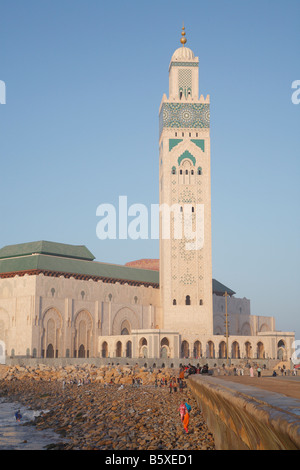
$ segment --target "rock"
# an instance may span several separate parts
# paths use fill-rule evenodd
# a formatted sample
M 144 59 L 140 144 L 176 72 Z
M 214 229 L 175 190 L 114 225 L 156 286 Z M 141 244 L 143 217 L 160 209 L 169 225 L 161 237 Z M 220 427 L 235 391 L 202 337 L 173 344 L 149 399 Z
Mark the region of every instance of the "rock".
M 52 410 L 35 419 L 35 424 L 40 429 L 51 428 L 57 430 L 69 442 L 63 449 L 121 449 L 125 450 L 144 449 L 152 450 L 165 449 L 182 449 L 195 450 L 205 448 L 214 449 L 213 439 L 189 390 L 185 388 L 183 396 L 178 392 L 170 394 L 167 387 L 154 387 L 155 378 L 170 377 L 176 376 L 176 371 L 163 370 L 159 373 L 155 369 L 152 374 L 144 368 L 114 367 L 102 367 L 98 368 L 93 365 L 86 364 L 81 366 L 49 367 L 41 365 L 35 368 L 7 367 L 0 376 L 0 385 L 1 395 L 5 394 L 11 399 L 25 403 L 35 409 L 45 409 Z M 190 423 L 190 434 L 185 434 L 179 417 L 178 406 L 183 397 L 191 402 L 192 408 Z M 139 387 L 132 387 L 132 377 L 143 379 L 143 385 Z M 115 378 L 115 385 L 104 386 L 111 378 Z M 85 381 L 81 387 L 74 384 L 78 379 Z M 65 385 L 61 387 L 64 379 Z

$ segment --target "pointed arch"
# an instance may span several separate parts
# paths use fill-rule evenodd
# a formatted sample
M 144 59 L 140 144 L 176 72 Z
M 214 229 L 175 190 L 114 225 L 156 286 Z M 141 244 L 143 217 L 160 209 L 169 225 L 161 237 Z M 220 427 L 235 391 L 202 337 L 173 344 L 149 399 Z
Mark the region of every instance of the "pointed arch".
M 127 307 L 122 307 L 121 309 L 117 311 L 114 317 L 112 324 L 112 335 L 118 335 L 122 334 L 122 326 L 128 330 L 128 334 L 130 334 L 132 329 L 139 329 L 140 327 L 139 320 L 137 314 L 131 309 Z
M 88 310 L 82 308 L 76 315 L 74 319 L 74 328 L 75 332 L 74 337 L 74 357 L 89 357 L 92 349 L 92 345 L 93 331 L 94 329 L 93 324 L 93 320 L 92 316 Z
M 49 307 L 42 316 L 42 332 L 41 343 L 42 357 L 59 357 L 63 355 L 62 348 L 63 325 L 63 321 L 62 316 L 58 309 L 54 307 Z

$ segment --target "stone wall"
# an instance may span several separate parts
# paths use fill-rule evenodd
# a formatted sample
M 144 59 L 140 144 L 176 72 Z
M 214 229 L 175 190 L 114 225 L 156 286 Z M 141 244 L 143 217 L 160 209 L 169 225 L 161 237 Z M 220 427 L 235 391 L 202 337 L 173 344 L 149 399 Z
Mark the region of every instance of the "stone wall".
M 300 401 L 277 394 L 258 389 L 253 387 L 226 381 L 225 384 L 221 379 L 196 375 L 189 378 L 189 385 L 205 418 L 207 425 L 213 434 L 217 450 L 300 450 L 300 422 L 299 417 Z

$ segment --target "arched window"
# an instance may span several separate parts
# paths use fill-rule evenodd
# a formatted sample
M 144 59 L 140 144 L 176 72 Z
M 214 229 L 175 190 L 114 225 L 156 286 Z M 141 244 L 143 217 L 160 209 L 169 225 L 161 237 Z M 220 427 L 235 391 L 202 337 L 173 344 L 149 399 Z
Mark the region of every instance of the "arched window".
M 116 344 L 116 357 L 122 357 L 122 345 L 121 341 L 118 341 Z
M 176 173 L 176 168 L 174 165 L 172 168 L 172 174 L 175 175 Z
M 176 305 L 176 299 L 173 299 L 173 305 Z
M 181 357 L 184 358 L 188 358 L 189 356 L 189 344 L 185 339 L 181 344 Z
M 104 341 L 102 344 L 101 354 L 103 358 L 109 357 L 108 356 L 108 346 L 107 342 Z
M 193 357 L 196 358 L 202 357 L 201 345 L 200 341 L 197 340 L 194 344 L 193 353 Z
M 202 168 L 200 167 L 199 166 L 197 171 L 198 175 L 202 175 Z
M 185 304 L 187 305 L 191 305 L 191 302 L 190 297 L 191 296 L 187 295 L 185 300 Z

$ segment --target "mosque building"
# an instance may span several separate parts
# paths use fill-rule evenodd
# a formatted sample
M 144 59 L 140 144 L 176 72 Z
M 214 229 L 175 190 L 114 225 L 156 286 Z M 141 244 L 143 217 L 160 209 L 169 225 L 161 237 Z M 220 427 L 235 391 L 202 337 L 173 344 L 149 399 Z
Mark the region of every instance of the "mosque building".
M 167 217 L 160 211 L 160 249 L 159 260 L 140 260 L 121 265 L 98 262 L 87 247 L 43 241 L 7 246 L 0 249 L 0 352 L 7 357 L 62 358 L 108 358 L 117 362 L 122 358 L 146 358 L 165 360 L 236 359 L 289 359 L 292 354 L 293 332 L 276 331 L 274 317 L 251 315 L 249 299 L 236 297 L 233 290 L 212 278 L 211 229 L 210 119 L 210 96 L 199 95 L 199 60 L 186 45 L 185 29 L 183 27 L 180 47 L 174 53 L 169 64 L 169 98 L 164 93 L 159 110 L 159 207 L 172 208 Z M 176 231 L 183 221 L 187 221 L 188 230 L 180 234 Z

